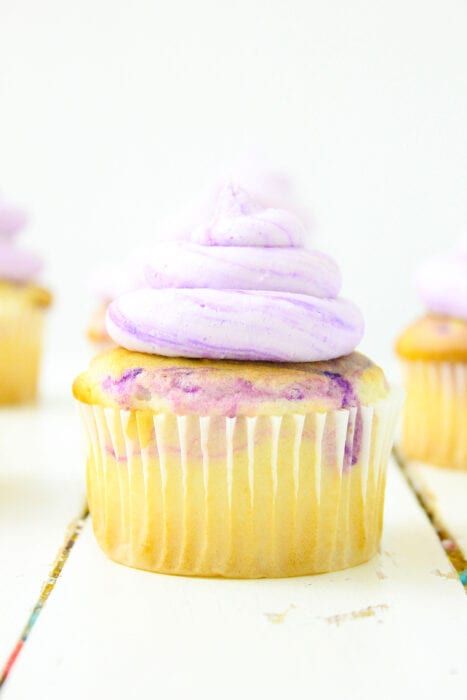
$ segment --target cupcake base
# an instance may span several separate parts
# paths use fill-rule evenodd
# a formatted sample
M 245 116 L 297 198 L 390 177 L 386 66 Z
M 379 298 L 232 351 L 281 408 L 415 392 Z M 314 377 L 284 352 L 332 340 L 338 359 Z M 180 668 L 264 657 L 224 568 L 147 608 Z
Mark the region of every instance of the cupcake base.
M 0 305 L 0 404 L 13 404 L 33 402 L 37 398 L 38 379 L 42 349 L 42 339 L 44 312 L 42 308 L 37 306 L 3 302 Z
M 87 471 L 88 500 L 97 541 L 109 557 L 128 566 L 169 574 L 239 578 L 282 577 L 319 573 L 353 566 L 368 560 L 376 553 L 381 535 L 386 470 L 399 402 L 393 395 L 371 407 L 281 416 L 196 417 L 123 410 L 80 404 L 89 440 Z
M 404 409 L 402 449 L 406 459 L 425 462 L 438 466 L 467 471 L 467 363 L 418 360 L 404 362 L 406 397 Z

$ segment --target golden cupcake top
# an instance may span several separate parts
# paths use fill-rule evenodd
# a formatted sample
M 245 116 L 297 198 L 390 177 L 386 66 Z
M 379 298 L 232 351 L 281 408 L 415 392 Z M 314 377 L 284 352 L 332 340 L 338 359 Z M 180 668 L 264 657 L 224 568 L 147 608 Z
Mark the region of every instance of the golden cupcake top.
M 463 362 L 467 360 L 467 320 L 443 315 L 429 314 L 413 322 L 399 337 L 396 344 L 396 351 L 401 358 L 412 360 L 427 360 L 457 362 Z
M 355 353 L 330 361 L 306 363 L 271 363 L 173 358 L 128 351 L 122 348 L 115 348 L 93 359 L 88 370 L 81 374 L 74 382 L 73 391 L 75 398 L 85 403 L 130 410 L 134 409 L 185 414 L 234 416 L 239 415 L 278 415 L 293 412 L 324 411 L 372 404 L 388 395 L 388 387 L 382 370 L 362 354 Z

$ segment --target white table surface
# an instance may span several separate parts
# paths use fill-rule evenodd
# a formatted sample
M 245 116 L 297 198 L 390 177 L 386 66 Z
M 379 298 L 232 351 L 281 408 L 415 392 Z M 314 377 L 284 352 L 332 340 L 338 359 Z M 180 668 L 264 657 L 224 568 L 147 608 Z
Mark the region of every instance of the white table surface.
M 1 692 L 5 700 L 103 698 L 176 698 L 183 692 L 193 698 L 225 698 L 274 695 L 348 699 L 424 697 L 465 697 L 467 682 L 465 643 L 467 624 L 467 598 L 434 529 L 395 463 L 390 464 L 384 536 L 380 555 L 368 564 L 339 573 L 283 580 L 237 581 L 181 578 L 152 574 L 125 568 L 107 560 L 94 541 L 89 519 L 69 555 L 62 572 Z M 0 416 L 7 433 L 3 445 L 8 478 L 2 475 L 1 518 L 0 560 L 2 575 L 0 618 L 0 664 L 12 650 L 53 564 L 70 523 L 81 512 L 83 487 L 78 420 L 70 402 L 44 404 L 41 410 L 4 411 Z M 18 453 L 6 447 L 6 443 L 19 445 Z
M 60 546 L 65 538 L 68 525 L 81 511 L 84 503 L 83 452 L 80 433 L 76 430 L 75 407 L 71 399 L 50 399 L 37 406 L 0 410 L 0 561 L 1 583 L 0 608 L 0 668 L 12 650 L 48 576 Z
M 459 548 L 465 560 L 467 560 L 467 473 L 449 469 L 439 468 L 418 462 L 408 462 L 406 466 L 408 475 L 420 496 L 432 515 L 435 521 L 455 542 Z

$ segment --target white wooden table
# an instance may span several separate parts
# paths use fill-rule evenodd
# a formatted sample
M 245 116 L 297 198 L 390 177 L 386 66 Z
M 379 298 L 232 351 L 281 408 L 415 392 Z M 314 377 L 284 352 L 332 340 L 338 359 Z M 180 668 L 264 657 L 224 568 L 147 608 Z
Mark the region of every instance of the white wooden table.
M 81 440 L 74 421 L 75 409 L 70 399 L 50 399 L 39 406 L 13 409 L 0 408 L 0 562 L 1 584 L 0 607 L 0 667 L 4 663 L 14 646 L 48 576 L 71 521 L 82 509 L 85 503 Z
M 384 536 L 380 555 L 371 562 L 351 570 L 320 576 L 279 580 L 237 581 L 179 578 L 137 571 L 109 562 L 94 543 L 89 519 L 73 533 L 76 541 L 70 550 L 69 527 L 82 513 L 84 488 L 78 419 L 71 401 L 46 402 L 41 408 L 0 412 L 0 567 L 2 584 L 0 600 L 0 663 L 4 664 L 12 653 L 64 542 L 68 541 L 67 557 L 60 560 L 61 572 L 47 599 L 1 690 L 2 700 L 109 698 L 173 698 L 185 693 L 191 698 L 287 697 L 353 699 L 467 696 L 467 596 L 435 530 L 395 461 L 390 466 Z M 444 527 L 464 549 L 467 528 L 465 513 L 467 475 L 443 475 L 415 464 L 408 470 L 421 489 L 428 485 Z

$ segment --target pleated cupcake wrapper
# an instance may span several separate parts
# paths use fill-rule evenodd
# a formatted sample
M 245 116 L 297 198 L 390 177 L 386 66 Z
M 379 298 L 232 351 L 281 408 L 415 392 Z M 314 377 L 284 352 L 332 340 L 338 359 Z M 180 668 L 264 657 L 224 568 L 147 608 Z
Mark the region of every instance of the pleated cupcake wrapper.
M 37 392 L 38 377 L 42 348 L 42 341 L 44 312 L 41 308 L 0 301 L 0 404 L 28 402 L 35 399 Z
M 131 411 L 80 404 L 88 439 L 88 498 L 97 540 L 109 556 L 119 562 L 144 569 L 177 574 L 235 577 L 293 576 L 337 569 L 367 561 L 377 550 L 381 531 L 386 471 L 401 396 L 393 394 L 371 407 L 280 416 L 199 417 Z
M 408 361 L 403 364 L 405 378 L 406 396 L 404 411 L 402 449 L 406 458 L 461 470 L 467 470 L 467 363 L 455 362 Z

